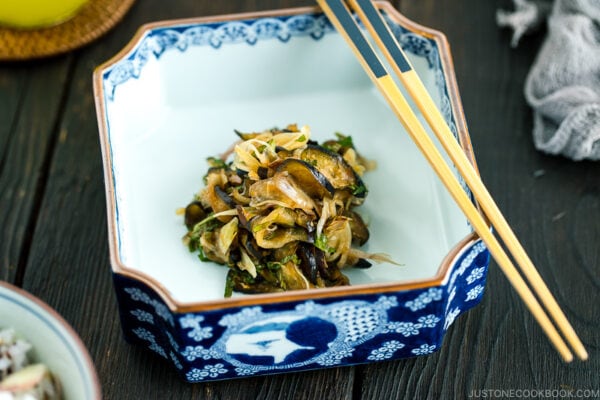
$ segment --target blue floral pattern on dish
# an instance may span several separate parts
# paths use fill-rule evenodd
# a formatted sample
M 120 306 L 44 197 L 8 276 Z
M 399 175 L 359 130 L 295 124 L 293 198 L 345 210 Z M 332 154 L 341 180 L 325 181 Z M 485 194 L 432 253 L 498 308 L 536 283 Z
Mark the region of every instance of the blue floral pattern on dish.
M 465 250 L 455 263 L 456 268 L 444 284 L 437 287 L 383 294 L 358 295 L 342 299 L 329 298 L 247 307 L 236 307 L 196 313 L 176 313 L 169 311 L 170 317 L 160 315 L 164 310 L 156 304 L 163 304 L 159 296 L 141 282 L 116 274 L 114 278 L 125 335 L 128 341 L 142 345 L 174 365 L 188 382 L 196 382 L 316 368 L 349 365 L 367 361 L 376 361 L 432 354 L 441 347 L 444 333 L 461 313 L 471 308 L 481 300 L 486 276 L 478 271 L 489 264 L 489 253 L 479 240 Z M 420 304 L 412 308 L 406 304 Z
M 309 36 L 316 40 L 322 38 L 324 34 L 334 31 L 332 26 L 324 14 L 301 14 L 301 15 L 234 21 L 234 22 L 185 25 L 155 29 L 149 32 L 141 39 L 140 43 L 129 56 L 115 65 L 104 74 L 103 84 L 109 100 L 113 100 L 116 87 L 132 78 L 138 78 L 143 68 L 150 58 L 159 58 L 164 52 L 174 49 L 184 52 L 191 46 L 209 46 L 218 50 L 222 45 L 242 43 L 253 45 L 260 40 L 276 39 L 286 43 L 293 36 Z

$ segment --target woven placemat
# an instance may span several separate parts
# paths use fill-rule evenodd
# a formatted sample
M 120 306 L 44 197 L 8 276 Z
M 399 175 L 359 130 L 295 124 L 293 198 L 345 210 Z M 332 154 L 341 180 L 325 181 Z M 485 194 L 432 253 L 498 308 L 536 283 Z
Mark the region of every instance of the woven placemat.
M 47 28 L 27 30 L 22 30 L 6 28 L 0 28 L 0 60 L 22 60 L 38 58 L 54 55 L 66 52 L 82 46 L 96 39 L 116 25 L 131 7 L 135 0 L 91 0 L 85 4 L 73 18 L 60 24 Z

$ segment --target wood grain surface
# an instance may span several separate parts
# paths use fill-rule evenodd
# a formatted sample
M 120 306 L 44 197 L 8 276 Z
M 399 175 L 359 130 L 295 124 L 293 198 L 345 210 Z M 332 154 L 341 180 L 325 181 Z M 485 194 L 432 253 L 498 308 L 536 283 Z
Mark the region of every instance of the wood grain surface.
M 509 6 L 509 1 L 455 0 L 405 0 L 393 2 L 401 12 L 418 23 L 443 31 L 449 38 L 465 112 L 481 176 L 588 349 L 590 360 L 564 365 L 493 261 L 483 302 L 457 320 L 446 335 L 442 348 L 431 356 L 398 361 L 200 384 L 185 384 L 172 369 L 146 350 L 126 344 L 121 333 L 109 265 L 103 176 L 91 80 L 93 69 L 119 51 L 143 23 L 159 20 L 313 5 L 309 0 L 237 0 L 233 1 L 139 0 L 116 28 L 89 46 L 63 56 L 29 62 L 0 64 L 0 279 L 17 284 L 48 303 L 70 322 L 87 346 L 96 365 L 105 399 L 454 399 L 483 397 L 481 390 L 594 390 L 600 396 L 600 163 L 574 162 L 536 152 L 531 139 L 532 115 L 522 95 L 525 76 L 543 40 L 543 31 L 528 38 L 516 49 L 509 48 L 510 34 L 495 26 L 495 10 Z

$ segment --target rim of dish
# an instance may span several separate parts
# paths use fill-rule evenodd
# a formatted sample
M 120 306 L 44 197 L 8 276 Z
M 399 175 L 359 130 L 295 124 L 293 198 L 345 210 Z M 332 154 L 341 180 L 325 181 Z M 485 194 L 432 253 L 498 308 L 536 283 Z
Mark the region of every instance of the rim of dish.
M 109 149 L 103 77 L 105 71 L 125 58 L 138 46 L 145 35 L 152 30 L 172 26 L 203 24 L 242 20 L 296 15 L 321 12 L 320 7 L 301 7 L 274 10 L 191 18 L 165 20 L 145 24 L 140 27 L 132 38 L 118 53 L 94 69 L 93 83 L 103 162 L 108 222 L 109 254 L 112 272 L 143 283 L 156 292 L 172 311 L 180 313 L 205 311 L 277 302 L 290 302 L 307 299 L 328 298 L 336 298 L 351 295 L 360 295 L 412 290 L 440 286 L 446 282 L 453 264 L 472 245 L 480 238 L 474 231 L 453 246 L 442 260 L 435 275 L 429 278 L 385 283 L 374 283 L 337 287 L 311 289 L 278 293 L 255 294 L 251 296 L 218 299 L 191 303 L 180 303 L 172 297 L 169 290 L 157 280 L 145 273 L 127 266 L 121 261 L 118 252 L 118 234 L 114 219 L 116 212 L 113 181 L 112 161 Z M 376 6 L 387 14 L 394 22 L 411 31 L 435 42 L 437 46 L 451 107 L 457 130 L 458 140 L 469 160 L 478 172 L 455 75 L 453 62 L 446 36 L 441 32 L 419 24 L 407 18 L 386 1 L 375 1 Z

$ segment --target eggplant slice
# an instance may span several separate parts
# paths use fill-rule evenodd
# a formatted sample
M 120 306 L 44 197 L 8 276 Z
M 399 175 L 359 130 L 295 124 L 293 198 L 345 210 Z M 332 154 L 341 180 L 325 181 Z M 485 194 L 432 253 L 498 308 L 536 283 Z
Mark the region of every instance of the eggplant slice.
M 277 172 L 287 172 L 302 188 L 308 195 L 314 198 L 322 198 L 326 196 L 333 197 L 335 190 L 333 186 L 324 174 L 307 162 L 299 159 L 289 158 L 283 161 L 277 168 Z
M 300 156 L 301 159 L 314 167 L 325 176 L 335 189 L 350 190 L 355 197 L 364 198 L 367 193 L 367 189 L 364 183 L 360 177 L 344 159 L 341 155 L 326 148 L 321 146 L 309 144 L 302 152 Z

